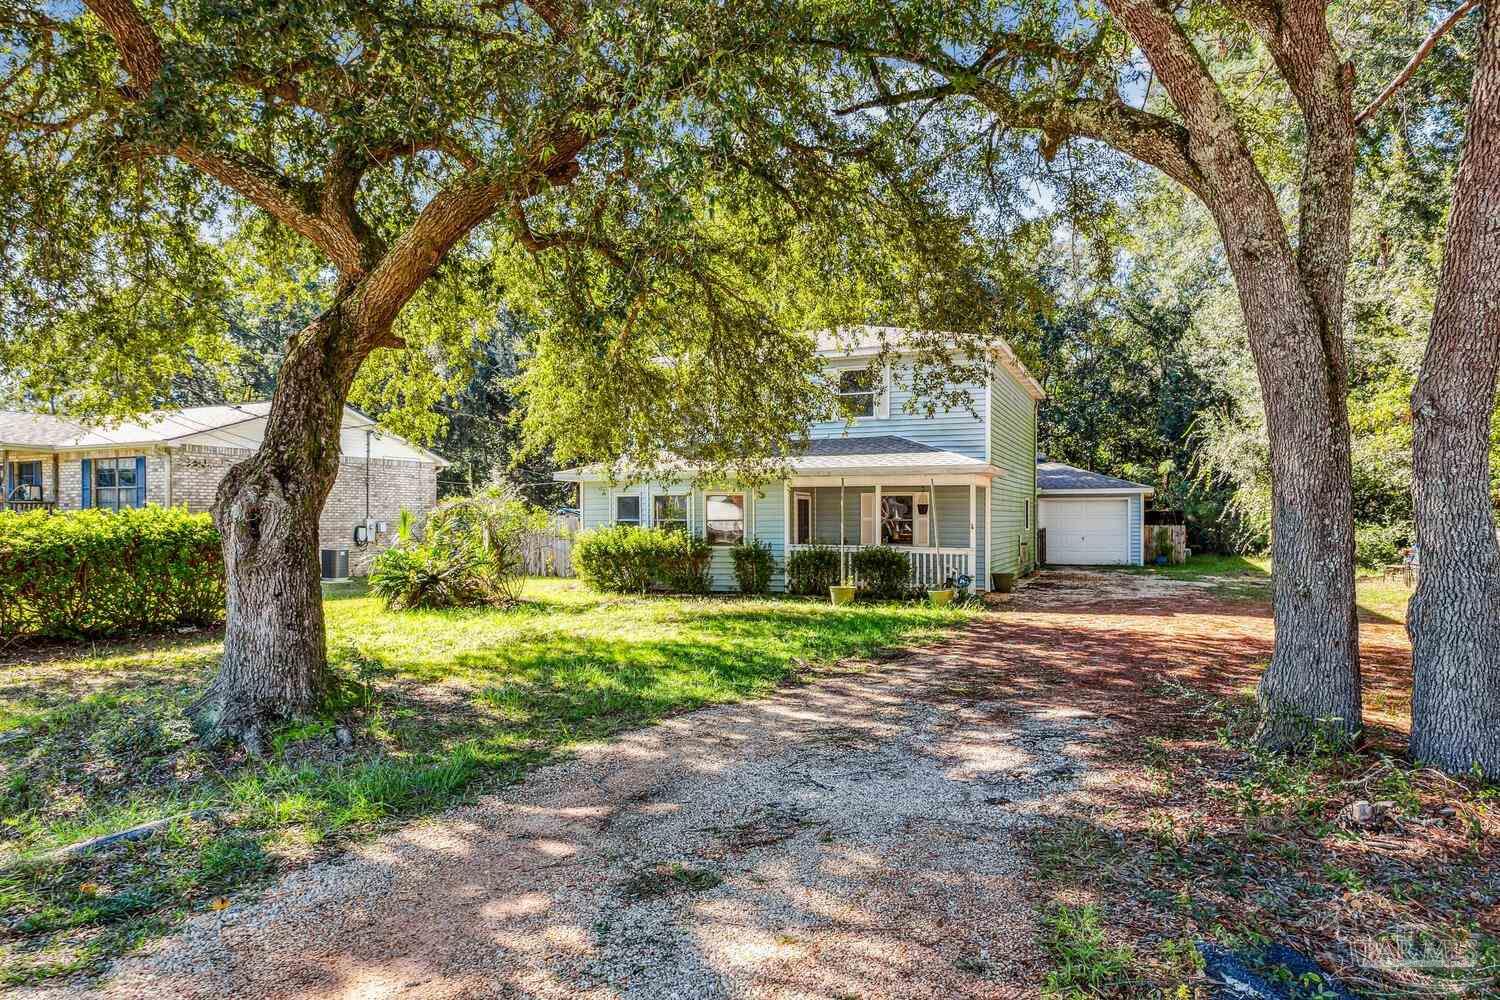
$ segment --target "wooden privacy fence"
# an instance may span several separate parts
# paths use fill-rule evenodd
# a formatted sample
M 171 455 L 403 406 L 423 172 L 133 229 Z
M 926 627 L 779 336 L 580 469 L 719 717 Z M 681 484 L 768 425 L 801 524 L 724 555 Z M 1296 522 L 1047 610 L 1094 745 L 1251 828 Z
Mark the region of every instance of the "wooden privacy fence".
M 522 558 L 528 575 L 564 577 L 574 576 L 571 555 L 573 537 L 578 527 L 578 517 L 571 515 L 555 517 L 549 530 L 528 534 L 522 541 Z

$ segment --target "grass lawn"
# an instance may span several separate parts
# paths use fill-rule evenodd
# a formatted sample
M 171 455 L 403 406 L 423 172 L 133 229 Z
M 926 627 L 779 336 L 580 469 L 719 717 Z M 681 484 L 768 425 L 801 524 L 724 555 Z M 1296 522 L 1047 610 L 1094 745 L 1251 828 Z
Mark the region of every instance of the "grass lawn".
M 1213 591 L 1216 595 L 1251 600 L 1269 600 L 1271 569 L 1269 558 L 1253 556 L 1209 555 L 1192 555 L 1181 565 L 1131 567 L 1119 571 L 1135 574 L 1160 576 L 1171 579 L 1214 584 Z M 1407 605 L 1412 593 L 1411 588 L 1399 581 L 1389 581 L 1361 570 L 1356 580 L 1356 603 L 1367 620 L 1404 623 Z
M 212 674 L 222 642 L 210 631 L 102 645 L 32 648 L 0 654 L 0 902 L 7 932 L 0 939 L 0 987 L 88 971 L 168 927 L 188 911 L 222 906 L 225 894 L 263 883 L 285 868 L 336 852 L 347 841 L 510 782 L 567 747 L 708 704 L 756 696 L 812 666 L 923 638 L 962 622 L 972 611 L 897 605 L 831 607 L 821 602 L 780 599 L 619 598 L 594 594 L 572 581 L 530 581 L 522 606 L 506 610 L 388 613 L 357 584 L 328 588 L 325 599 L 331 650 L 342 692 L 327 716 L 277 731 L 266 761 L 198 747 L 183 711 Z M 152 838 L 62 862 L 45 858 L 55 848 L 164 817 L 181 817 Z

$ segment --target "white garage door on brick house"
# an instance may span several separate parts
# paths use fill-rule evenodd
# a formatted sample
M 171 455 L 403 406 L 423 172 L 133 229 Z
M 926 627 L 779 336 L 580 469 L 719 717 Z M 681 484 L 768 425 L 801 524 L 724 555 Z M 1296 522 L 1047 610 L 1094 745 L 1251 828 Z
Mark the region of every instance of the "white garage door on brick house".
M 1155 493 L 1151 487 L 1037 457 L 1038 510 L 1039 544 L 1044 562 L 1051 565 L 1139 565 L 1143 562 L 1142 529 L 1145 501 Z
M 44 415 L 0 410 L 0 506 L 18 509 L 156 505 L 182 506 L 193 512 L 209 511 L 225 473 L 260 445 L 270 404 L 261 402 L 157 411 L 135 422 L 109 427 L 93 427 Z M 440 456 L 379 428 L 373 420 L 346 406 L 340 436 L 341 468 L 320 520 L 320 547 L 334 554 L 333 564 L 353 575 L 363 575 L 375 553 L 391 544 L 403 509 L 423 518 L 437 503 L 437 472 L 449 464 Z

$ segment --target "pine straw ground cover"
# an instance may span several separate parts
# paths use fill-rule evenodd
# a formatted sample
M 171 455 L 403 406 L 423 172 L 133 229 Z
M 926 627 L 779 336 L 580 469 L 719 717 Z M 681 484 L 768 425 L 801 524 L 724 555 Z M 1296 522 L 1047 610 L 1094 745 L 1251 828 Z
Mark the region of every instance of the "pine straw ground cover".
M 1208 997 L 1195 942 L 1206 939 L 1232 948 L 1282 942 L 1316 959 L 1362 997 L 1500 997 L 1500 787 L 1475 777 L 1458 780 L 1412 765 L 1402 756 L 1409 717 L 1410 659 L 1402 618 L 1407 590 L 1367 579 L 1360 584 L 1367 737 L 1357 748 L 1322 747 L 1300 758 L 1266 754 L 1253 748 L 1254 685 L 1270 654 L 1272 632 L 1263 579 L 1257 592 L 1254 567 L 1226 581 L 1179 571 L 1179 578 L 1197 582 L 1170 596 L 1120 601 L 1049 601 L 1047 576 L 1002 618 L 1006 684 L 1018 700 L 1080 704 L 1119 723 L 1089 762 L 1102 776 L 1059 823 L 1036 833 L 1029 846 L 1037 867 L 1043 942 L 1054 962 L 1046 987 L 1052 996 Z M 1305 998 L 1330 996 L 1314 978 L 1299 980 L 1274 967 L 1261 970 Z M 1359 800 L 1380 805 L 1374 821 L 1357 823 L 1345 812 Z
M 195 742 L 183 710 L 211 675 L 222 646 L 217 632 L 195 631 L 122 643 L 0 649 L 0 987 L 95 971 L 108 959 L 167 929 L 186 912 L 224 907 L 227 894 L 259 886 L 292 867 L 335 854 L 350 841 L 505 785 L 568 747 L 708 704 L 753 697 L 811 667 L 930 637 L 965 620 L 971 612 L 909 605 L 830 607 L 822 601 L 602 597 L 570 581 L 534 580 L 513 609 L 387 613 L 358 586 L 325 593 L 329 640 L 343 692 L 326 716 L 274 732 L 267 760 L 247 759 L 243 752 L 205 749 Z M 92 837 L 171 816 L 174 820 L 150 839 L 67 860 L 48 860 L 49 851 Z

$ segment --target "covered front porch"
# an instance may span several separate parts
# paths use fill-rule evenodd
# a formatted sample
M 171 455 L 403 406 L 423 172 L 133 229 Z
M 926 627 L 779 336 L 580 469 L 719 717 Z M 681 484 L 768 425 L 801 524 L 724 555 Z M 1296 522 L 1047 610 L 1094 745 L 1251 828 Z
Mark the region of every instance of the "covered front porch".
M 885 475 L 853 477 L 799 477 L 785 482 L 785 551 L 789 559 L 796 552 L 815 547 L 833 548 L 840 556 L 841 576 L 853 579 L 852 557 L 862 549 L 884 544 L 904 554 L 909 562 L 912 587 L 937 587 L 966 576 L 972 589 L 988 590 L 987 523 L 990 477 L 974 475 L 918 476 Z

